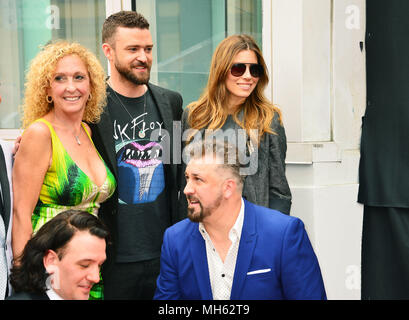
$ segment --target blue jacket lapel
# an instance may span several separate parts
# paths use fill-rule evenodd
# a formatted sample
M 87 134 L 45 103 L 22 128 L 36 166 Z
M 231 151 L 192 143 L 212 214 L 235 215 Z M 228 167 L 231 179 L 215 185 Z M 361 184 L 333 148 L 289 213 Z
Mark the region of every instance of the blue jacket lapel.
M 246 279 L 253 253 L 256 243 L 257 238 L 256 229 L 256 221 L 255 216 L 252 205 L 244 199 L 245 206 L 243 227 L 240 241 L 233 282 L 230 299 L 235 300 L 242 299 L 241 293 L 244 283 Z
M 196 223 L 194 229 L 191 236 L 190 247 L 190 251 L 193 262 L 195 272 L 197 281 L 201 295 L 203 300 L 213 300 L 210 281 L 208 266 L 205 242 L 200 234 Z

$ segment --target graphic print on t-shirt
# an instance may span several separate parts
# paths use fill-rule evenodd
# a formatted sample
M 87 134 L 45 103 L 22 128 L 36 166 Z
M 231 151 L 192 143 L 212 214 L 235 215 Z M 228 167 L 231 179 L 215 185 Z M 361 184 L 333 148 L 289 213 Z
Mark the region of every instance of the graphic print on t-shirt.
M 162 150 L 161 141 L 164 137 L 163 124 L 159 113 L 149 92 L 147 92 L 144 96 L 136 98 L 128 98 L 114 93 L 110 95 L 110 111 L 113 122 L 113 136 L 115 143 L 116 155 L 118 171 L 118 196 L 120 204 L 139 204 L 153 202 L 163 192 L 165 185 L 165 181 L 164 168 L 162 160 Z M 151 135 L 154 130 L 159 130 L 158 141 L 150 141 Z
M 122 180 L 119 186 L 119 193 L 120 199 L 123 203 L 132 204 L 149 202 L 154 201 L 163 190 L 165 185 L 162 160 L 160 160 L 162 148 L 160 144 L 156 142 L 152 142 L 148 140 L 131 140 L 117 151 L 118 173 Z

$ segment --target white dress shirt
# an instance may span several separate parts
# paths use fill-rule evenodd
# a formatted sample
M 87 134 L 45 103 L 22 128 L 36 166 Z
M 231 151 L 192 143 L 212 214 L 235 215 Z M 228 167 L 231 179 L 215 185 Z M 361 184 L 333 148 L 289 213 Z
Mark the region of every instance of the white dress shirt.
M 65 300 L 59 296 L 52 287 L 49 287 L 46 291 L 46 293 L 50 300 Z
M 242 198 L 240 211 L 235 223 L 229 233 L 229 238 L 231 241 L 231 245 L 225 258 L 224 264 L 220 257 L 202 223 L 199 223 L 199 230 L 205 241 L 209 273 L 210 280 L 213 298 L 215 300 L 229 300 L 230 298 L 236 262 L 243 224 L 244 216 L 244 202 Z

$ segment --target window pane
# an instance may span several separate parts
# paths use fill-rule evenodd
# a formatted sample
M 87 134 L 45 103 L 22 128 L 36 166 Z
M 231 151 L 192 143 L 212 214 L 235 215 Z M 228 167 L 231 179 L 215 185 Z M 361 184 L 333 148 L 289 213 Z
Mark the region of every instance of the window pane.
M 21 124 L 19 110 L 24 94 L 25 73 L 31 61 L 39 51 L 40 47 L 51 41 L 59 39 L 75 40 L 87 47 L 97 55 L 106 70 L 107 63 L 101 48 L 101 30 L 105 17 L 105 0 L 0 0 L 0 36 L 3 45 L 0 51 L 0 94 L 3 98 L 0 107 L 0 128 L 19 128 Z
M 158 0 L 154 1 L 136 0 L 136 10 L 142 13 L 150 22 L 152 35 L 156 48 L 154 65 L 152 69 L 152 81 L 164 87 L 180 92 L 184 98 L 184 107 L 191 102 L 197 100 L 206 85 L 210 63 L 213 52 L 220 41 L 228 35 L 242 33 L 246 33 L 252 35 L 261 47 L 262 39 L 261 34 L 262 20 L 261 0 Z
M 256 1 L 250 0 L 227 0 L 228 7 L 227 8 L 227 31 L 229 35 L 240 33 L 245 33 L 251 35 L 257 42 L 261 49 L 262 39 L 262 9 L 261 0 Z

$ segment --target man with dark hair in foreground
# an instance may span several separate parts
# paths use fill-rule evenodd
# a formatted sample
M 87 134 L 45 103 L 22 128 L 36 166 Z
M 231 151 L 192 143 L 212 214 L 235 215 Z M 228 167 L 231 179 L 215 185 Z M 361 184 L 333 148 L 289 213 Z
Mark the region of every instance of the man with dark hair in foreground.
M 15 293 L 7 300 L 88 300 L 91 287 L 100 281 L 100 269 L 106 258 L 106 247 L 109 235 L 107 229 L 98 218 L 87 212 L 69 210 L 58 215 L 43 226 L 27 243 L 22 254 L 17 260 L 11 271 L 10 281 Z

